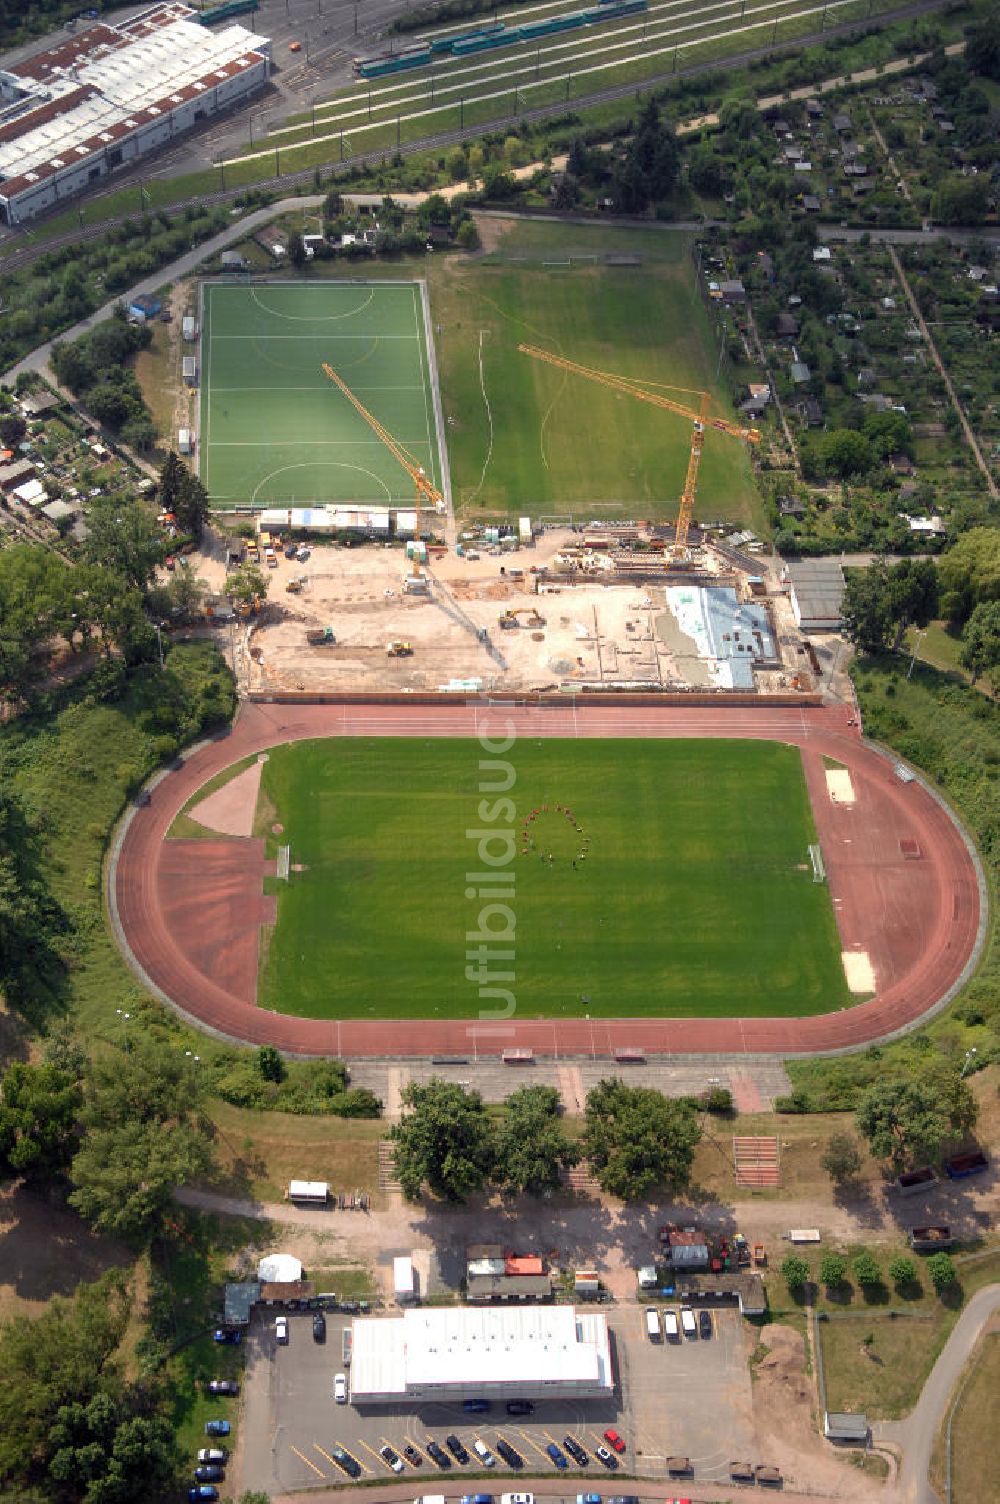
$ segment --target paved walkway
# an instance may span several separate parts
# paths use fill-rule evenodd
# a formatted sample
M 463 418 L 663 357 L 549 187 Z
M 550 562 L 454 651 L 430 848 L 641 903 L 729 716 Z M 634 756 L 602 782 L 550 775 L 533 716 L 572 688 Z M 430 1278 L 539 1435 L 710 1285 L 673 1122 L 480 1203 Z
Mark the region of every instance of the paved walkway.
M 1000 1284 L 994 1284 L 976 1291 L 961 1315 L 923 1388 L 918 1404 L 905 1421 L 880 1424 L 873 1428 L 876 1440 L 897 1445 L 903 1452 L 897 1496 L 901 1504 L 940 1504 L 939 1496 L 930 1484 L 928 1473 L 938 1432 L 947 1412 L 956 1385 L 981 1333 L 1000 1306 Z M 983 1415 L 983 1425 L 989 1425 L 989 1417 Z

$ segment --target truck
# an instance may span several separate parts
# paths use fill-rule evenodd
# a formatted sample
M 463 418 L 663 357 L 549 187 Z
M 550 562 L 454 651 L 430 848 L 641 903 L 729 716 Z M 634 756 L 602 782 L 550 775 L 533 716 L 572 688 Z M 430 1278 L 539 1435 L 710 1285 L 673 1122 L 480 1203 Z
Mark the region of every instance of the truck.
M 661 1328 L 658 1308 L 650 1307 L 645 1310 L 645 1321 L 647 1333 L 650 1341 L 657 1342 L 661 1341 Z
M 328 626 L 323 628 L 307 629 L 306 634 L 306 641 L 308 645 L 315 646 L 335 645 L 336 639 L 332 627 Z
M 391 658 L 412 656 L 413 652 L 412 646 L 409 642 L 401 640 L 393 640 L 388 643 L 386 647 L 386 655 Z

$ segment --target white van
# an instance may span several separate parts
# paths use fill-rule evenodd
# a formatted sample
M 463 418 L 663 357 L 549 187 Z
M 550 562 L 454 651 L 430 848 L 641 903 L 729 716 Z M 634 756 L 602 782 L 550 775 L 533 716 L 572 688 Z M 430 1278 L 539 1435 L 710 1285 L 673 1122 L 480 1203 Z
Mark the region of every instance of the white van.
M 414 1504 L 446 1504 L 446 1499 L 444 1495 L 436 1495 L 430 1495 L 420 1496 L 414 1500 Z
M 663 1316 L 665 1335 L 668 1340 L 675 1341 L 679 1339 L 679 1329 L 678 1320 L 676 1312 L 671 1309 L 664 1310 Z
M 650 1341 L 657 1342 L 661 1340 L 661 1331 L 659 1315 L 657 1308 L 647 1308 L 645 1312 L 645 1319 L 647 1334 Z
M 696 1338 L 697 1334 L 697 1327 L 695 1318 L 693 1312 L 688 1308 L 685 1307 L 681 1309 L 681 1324 L 684 1336 L 690 1338 Z

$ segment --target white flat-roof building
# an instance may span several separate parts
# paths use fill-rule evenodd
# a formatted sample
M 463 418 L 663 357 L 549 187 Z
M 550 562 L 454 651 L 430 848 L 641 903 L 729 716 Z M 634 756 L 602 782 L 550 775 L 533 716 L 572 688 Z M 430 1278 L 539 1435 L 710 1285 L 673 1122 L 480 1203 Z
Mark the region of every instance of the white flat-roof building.
M 236 24 L 210 29 L 200 24 L 194 11 L 178 0 L 162 0 L 121 23 L 100 22 L 0 73 L 0 216 L 14 226 L 78 193 L 116 169 L 164 145 L 201 120 L 219 112 L 263 86 L 270 71 L 270 41 Z
M 554 1306 L 408 1309 L 400 1317 L 363 1317 L 354 1321 L 350 1400 L 358 1406 L 433 1400 L 452 1402 L 472 1397 L 567 1398 L 611 1398 L 614 1386 L 607 1322 L 603 1315 Z

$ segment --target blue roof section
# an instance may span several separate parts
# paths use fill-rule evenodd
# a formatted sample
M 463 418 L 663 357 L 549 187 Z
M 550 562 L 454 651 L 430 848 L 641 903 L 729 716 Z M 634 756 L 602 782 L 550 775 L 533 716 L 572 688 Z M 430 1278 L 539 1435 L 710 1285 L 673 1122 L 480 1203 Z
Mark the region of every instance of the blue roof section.
M 777 655 L 769 615 L 764 607 L 751 601 L 742 601 L 731 586 L 684 586 L 667 588 L 668 604 L 682 630 L 696 642 L 699 658 L 716 660 L 719 686 L 750 690 L 754 689 L 753 666 L 755 661 L 774 659 Z

